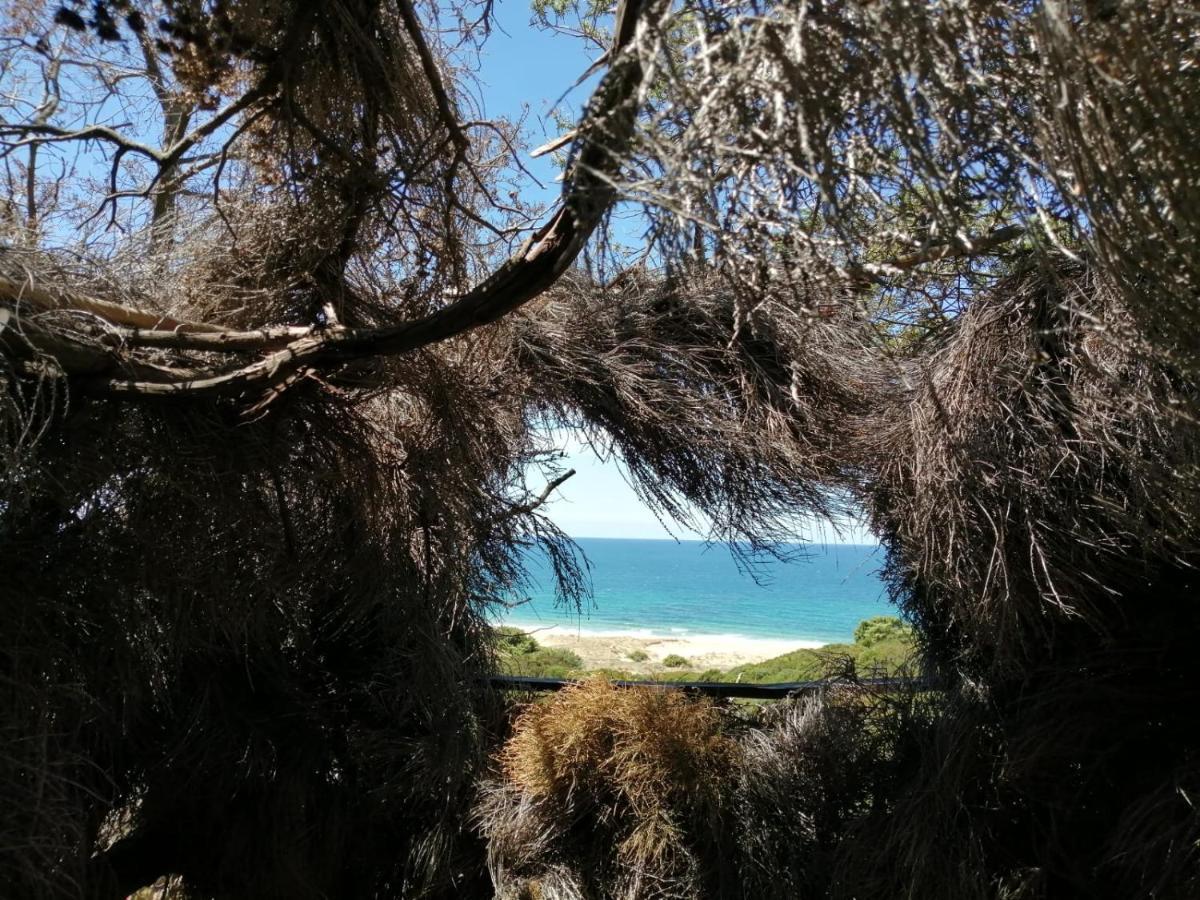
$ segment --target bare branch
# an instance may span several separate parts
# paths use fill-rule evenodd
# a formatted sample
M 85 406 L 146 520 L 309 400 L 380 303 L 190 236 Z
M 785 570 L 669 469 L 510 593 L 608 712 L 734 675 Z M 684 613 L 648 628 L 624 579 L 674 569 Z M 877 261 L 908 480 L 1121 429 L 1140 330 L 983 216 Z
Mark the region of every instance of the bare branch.
M 166 161 L 166 154 L 143 143 L 131 140 L 112 128 L 106 126 L 94 125 L 79 129 L 68 129 L 53 125 L 32 123 L 0 123 L 0 136 L 11 135 L 21 136 L 8 146 L 15 147 L 37 144 L 93 140 L 105 141 L 112 144 L 122 151 L 136 153 L 158 163 Z
M 71 309 L 87 312 L 115 325 L 136 329 L 217 333 L 225 332 L 220 327 L 206 324 L 180 321 L 166 315 L 137 310 L 112 302 L 74 292 L 57 290 L 51 291 L 38 286 L 31 280 L 19 281 L 4 275 L 0 275 L 0 300 L 16 304 L 26 303 L 43 310 L 56 310 Z
M 535 497 L 524 503 L 514 505 L 497 519 L 497 523 L 511 519 L 517 516 L 524 515 L 531 513 L 546 503 L 552 493 L 568 480 L 576 474 L 576 470 L 570 469 L 561 475 L 549 481 L 541 492 Z
M 135 398 L 174 395 L 238 397 L 270 390 L 303 369 L 339 365 L 356 359 L 407 353 L 495 321 L 547 289 L 568 269 L 616 196 L 611 174 L 620 162 L 620 151 L 632 135 L 634 120 L 633 104 L 644 73 L 636 52 L 619 55 L 598 90 L 580 131 L 580 149 L 564 188 L 563 205 L 506 263 L 459 300 L 419 320 L 381 328 L 328 330 L 302 337 L 249 366 L 200 378 L 177 379 L 165 383 L 110 379 L 92 380 L 87 387 L 94 392 Z
M 461 127 L 446 89 L 436 62 L 425 38 L 423 29 L 410 0 L 397 0 L 397 5 L 408 33 L 417 51 L 424 73 L 435 98 L 440 113 L 452 141 L 461 149 L 465 149 L 469 142 Z
M 984 255 L 1007 243 L 1015 240 L 1028 233 L 1028 228 L 1018 225 L 1009 225 L 997 229 L 984 235 L 966 236 L 927 247 L 913 253 L 880 263 L 865 263 L 847 267 L 853 276 L 869 280 L 874 280 L 914 269 L 920 265 L 949 259 Z

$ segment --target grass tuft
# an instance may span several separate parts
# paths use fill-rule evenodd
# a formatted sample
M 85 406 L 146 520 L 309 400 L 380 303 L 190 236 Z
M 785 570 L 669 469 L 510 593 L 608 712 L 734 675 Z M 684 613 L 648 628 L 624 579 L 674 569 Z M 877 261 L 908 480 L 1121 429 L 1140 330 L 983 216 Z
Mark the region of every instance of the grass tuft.
M 547 858 L 561 859 L 586 894 L 609 895 L 614 884 L 623 896 L 644 896 L 639 884 L 675 885 L 680 896 L 701 895 L 726 857 L 722 824 L 731 784 L 725 775 L 734 768 L 740 751 L 726 731 L 727 720 L 716 706 L 672 691 L 615 688 L 605 679 L 597 678 L 566 688 L 548 701 L 527 706 L 514 723 L 513 735 L 498 756 L 504 785 L 492 787 L 478 814 L 489 843 L 496 889 L 516 888 L 532 879 L 544 884 Z

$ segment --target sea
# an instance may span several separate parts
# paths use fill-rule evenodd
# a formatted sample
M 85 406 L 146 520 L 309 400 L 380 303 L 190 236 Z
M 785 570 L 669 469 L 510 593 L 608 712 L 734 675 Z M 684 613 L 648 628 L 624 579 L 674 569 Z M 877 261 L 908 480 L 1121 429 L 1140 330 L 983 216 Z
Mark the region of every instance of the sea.
M 896 614 L 879 575 L 885 557 L 879 546 L 807 544 L 787 547 L 788 561 L 761 559 L 747 570 L 726 545 L 694 541 L 576 538 L 589 563 L 593 598 L 581 611 L 555 604 L 554 582 L 547 559 L 532 552 L 526 563 L 531 583 L 509 600 L 516 605 L 499 616 L 498 622 L 527 629 L 644 636 L 726 635 L 826 643 L 851 642 L 856 624 L 869 617 Z

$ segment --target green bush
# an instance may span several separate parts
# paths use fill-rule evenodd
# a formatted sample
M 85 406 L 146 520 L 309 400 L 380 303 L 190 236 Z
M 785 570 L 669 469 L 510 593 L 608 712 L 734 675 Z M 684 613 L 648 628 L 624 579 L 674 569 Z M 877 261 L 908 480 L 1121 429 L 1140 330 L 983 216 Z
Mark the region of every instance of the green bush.
M 758 663 L 741 665 L 727 671 L 721 680 L 763 684 L 808 681 L 824 678 L 844 668 L 846 659 L 852 661 L 857 672 L 863 676 L 895 674 L 912 661 L 913 651 L 911 631 L 901 623 L 900 630 L 888 625 L 876 625 L 873 629 L 863 627 L 879 620 L 868 620 L 856 628 L 856 644 L 832 644 L 816 649 L 801 649 Z M 868 644 L 859 639 L 864 633 Z
M 590 678 L 603 678 L 611 682 L 647 680 L 647 676 L 643 674 L 638 674 L 630 671 L 610 668 L 600 668 L 588 669 L 586 674 Z
M 681 668 L 690 664 L 688 659 L 677 654 L 670 654 L 664 658 L 662 662 L 664 666 L 671 668 Z
M 627 654 L 627 658 L 635 662 L 645 662 L 648 658 L 648 654 L 643 649 L 634 649 Z
M 520 629 L 512 626 L 502 626 L 495 630 L 498 648 L 501 652 L 527 654 L 532 653 L 540 649 L 540 645 L 532 636 Z
M 823 658 L 822 653 L 811 649 L 800 649 L 759 663 L 745 664 L 730 669 L 724 676 L 724 680 L 748 683 L 778 683 L 814 680 L 823 676 L 828 668 L 828 660 Z M 832 649 L 835 654 L 844 653 L 848 645 L 832 645 Z
M 501 673 L 534 677 L 569 678 L 578 675 L 582 669 L 582 661 L 578 655 L 568 649 L 540 647 L 533 652 L 525 653 L 502 654 L 499 661 Z
M 719 682 L 729 680 L 721 669 L 709 669 L 702 671 L 674 668 L 668 671 L 660 670 L 649 675 L 619 669 L 600 668 L 587 670 L 588 677 L 603 677 L 611 681 L 650 681 L 672 683 L 678 682 L 707 681 Z
M 909 640 L 884 640 L 864 649 L 855 662 L 860 675 L 869 675 L 877 673 L 887 676 L 898 674 L 901 669 L 910 668 L 914 658 L 914 645 Z
M 861 647 L 871 647 L 883 641 L 906 641 L 911 640 L 911 629 L 898 618 L 893 616 L 878 616 L 862 621 L 856 628 L 854 634 L 854 642 Z

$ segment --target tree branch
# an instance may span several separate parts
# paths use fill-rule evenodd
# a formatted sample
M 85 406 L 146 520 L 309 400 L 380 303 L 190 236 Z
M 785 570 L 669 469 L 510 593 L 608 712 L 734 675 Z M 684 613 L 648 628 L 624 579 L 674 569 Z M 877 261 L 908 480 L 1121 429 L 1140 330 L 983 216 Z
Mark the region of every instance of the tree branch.
M 872 281 L 909 271 L 922 264 L 948 259 L 981 255 L 1026 234 L 1028 229 L 1019 225 L 1009 225 L 997 229 L 985 235 L 966 236 L 925 248 L 907 255 L 880 263 L 865 263 L 847 267 L 852 277 L 867 281 Z
M 0 302 L 25 303 L 46 311 L 68 309 L 88 312 L 112 324 L 133 329 L 161 330 L 190 333 L 222 333 L 226 330 L 212 325 L 182 321 L 163 314 L 142 311 L 97 298 L 74 292 L 60 290 L 52 291 L 36 286 L 31 277 L 21 281 L 0 274 Z
M 416 49 L 425 75 L 435 99 L 437 106 L 451 139 L 460 150 L 465 149 L 469 142 L 461 127 L 431 51 L 425 39 L 423 30 L 410 0 L 398 0 L 397 5 L 406 29 Z
M 516 504 L 496 519 L 496 523 L 503 522 L 518 516 L 531 513 L 546 503 L 552 493 L 566 481 L 576 474 L 576 470 L 570 469 L 563 474 L 549 481 L 542 491 L 534 498 L 522 504 Z
M 593 97 L 580 129 L 579 150 L 564 186 L 562 206 L 501 268 L 457 301 L 417 321 L 371 329 L 332 329 L 306 335 L 250 365 L 206 377 L 160 382 L 94 378 L 85 385 L 93 392 L 133 398 L 178 395 L 197 397 L 241 397 L 261 394 L 281 385 L 299 371 L 343 364 L 352 360 L 405 353 L 442 341 L 499 319 L 549 288 L 570 266 L 617 195 L 611 179 L 633 134 L 637 93 L 645 73 L 636 53 L 614 54 L 614 63 Z M 625 50 L 636 32 L 626 28 L 627 42 L 616 49 Z
M 161 151 L 142 143 L 129 139 L 107 126 L 94 125 L 79 129 L 68 129 L 48 124 L 26 123 L 18 124 L 0 123 L 0 136 L 15 135 L 21 138 L 10 146 L 16 147 L 34 144 L 82 140 L 102 140 L 111 143 L 124 152 L 134 152 L 161 164 L 167 156 Z

